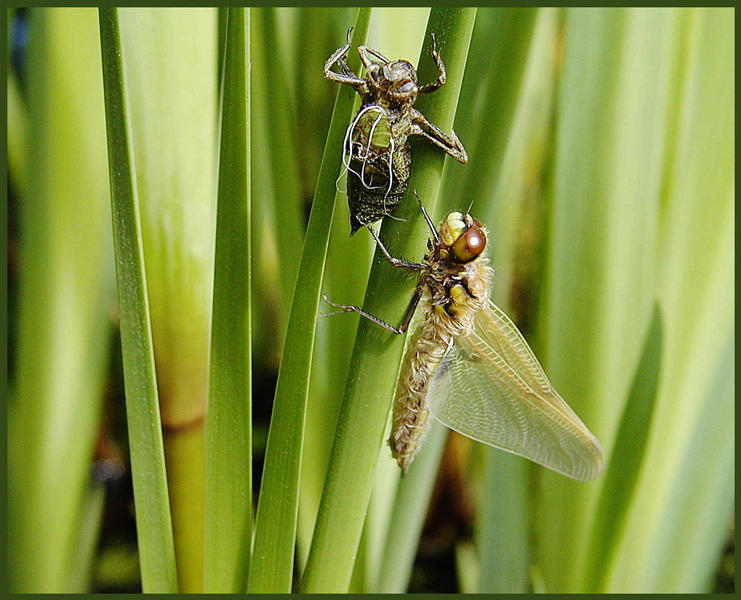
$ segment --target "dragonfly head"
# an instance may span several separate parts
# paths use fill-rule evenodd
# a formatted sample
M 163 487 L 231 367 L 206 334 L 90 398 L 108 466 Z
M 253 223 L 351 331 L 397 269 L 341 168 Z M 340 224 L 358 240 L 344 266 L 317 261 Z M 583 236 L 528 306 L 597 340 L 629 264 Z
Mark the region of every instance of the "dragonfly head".
M 440 235 L 445 245 L 449 246 L 449 255 L 452 260 L 462 265 L 475 259 L 482 253 L 486 246 L 486 235 L 480 222 L 468 214 L 464 215 L 458 212 L 451 212 L 440 227 Z
M 416 100 L 418 93 L 417 73 L 413 66 L 407 60 L 396 60 L 380 65 L 372 64 L 369 70 L 369 74 L 378 88 L 383 91 L 391 102 L 398 105 L 413 104 Z

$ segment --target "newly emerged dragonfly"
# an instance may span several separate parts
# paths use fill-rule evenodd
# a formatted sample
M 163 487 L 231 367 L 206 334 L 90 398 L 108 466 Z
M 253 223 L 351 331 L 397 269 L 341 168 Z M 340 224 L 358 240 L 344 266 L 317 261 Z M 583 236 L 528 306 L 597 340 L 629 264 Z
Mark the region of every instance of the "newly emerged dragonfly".
M 352 27 L 347 34 L 347 43 L 332 54 L 324 64 L 324 75 L 328 80 L 351 85 L 362 98 L 362 106 L 346 131 L 343 146 L 343 163 L 348 172 L 347 190 L 351 219 L 351 235 L 364 225 L 368 225 L 390 214 L 399 203 L 407 187 L 412 161 L 409 136 L 422 136 L 464 164 L 468 161 L 467 153 L 454 131 L 449 136 L 432 123 L 413 106 L 419 94 L 430 93 L 446 83 L 445 66 L 437 50 L 434 36 L 432 54 L 439 71 L 439 76 L 434 82 L 419 86 L 415 68 L 407 60 L 389 60 L 378 51 L 364 46 L 357 47 L 365 71 L 365 78 L 358 77 L 347 65 L 346 56 L 351 44 Z M 336 63 L 341 73 L 331 70 Z
M 437 231 L 423 206 L 423 213 L 432 232 L 423 264 L 393 258 L 376 236 L 377 242 L 389 261 L 396 266 L 421 272 L 419 282 L 401 326 L 395 328 L 358 307 L 327 302 L 345 312 L 356 312 L 398 334 L 405 332 L 421 299 L 426 298 L 424 319 L 410 340 L 395 395 L 392 433 L 389 440 L 393 455 L 405 474 L 419 449 L 430 413 L 448 427 L 473 439 L 524 457 L 574 479 L 585 481 L 598 477 L 604 466 L 603 452 L 598 441 L 551 385 L 536 357 L 515 325 L 489 298 L 492 272 L 483 254 L 487 240 L 486 228 L 468 214 L 450 213 Z

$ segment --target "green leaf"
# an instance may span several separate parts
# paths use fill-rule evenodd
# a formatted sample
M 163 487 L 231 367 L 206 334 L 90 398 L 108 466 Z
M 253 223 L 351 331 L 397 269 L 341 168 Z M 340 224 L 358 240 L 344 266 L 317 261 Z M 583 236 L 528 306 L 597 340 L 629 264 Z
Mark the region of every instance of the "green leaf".
M 293 41 L 291 58 L 288 68 L 292 75 L 291 79 L 296 98 L 295 106 L 300 116 L 298 136 L 301 151 L 298 156 L 304 198 L 311 199 L 315 190 L 336 92 L 335 86 L 321 76 L 321 69 L 329 54 L 327 49 L 336 49 L 344 39 L 343 35 L 356 18 L 356 9 L 349 7 L 328 7 L 303 6 L 292 9 L 295 15 L 291 37 Z
M 9 68 L 7 82 L 8 137 L 7 141 L 8 155 L 8 175 L 22 197 L 27 197 L 29 185 L 28 181 L 29 175 L 27 162 L 29 155 L 29 119 L 27 107 L 21 93 L 15 71 Z
M 340 163 L 341 144 L 354 100 L 351 90 L 339 90 L 336 102 L 308 225 L 291 310 L 273 407 L 255 528 L 255 538 L 248 585 L 248 592 L 291 592 L 298 505 L 298 490 L 302 453 L 306 406 L 320 290 L 331 226 L 335 195 L 335 183 Z M 365 38 L 371 9 L 359 9 L 354 32 L 355 45 Z
M 734 502 L 734 160 L 734 29 L 731 9 L 693 9 L 679 12 L 678 40 L 680 65 L 673 82 L 679 102 L 672 126 L 677 130 L 666 141 L 677 145 L 667 157 L 660 227 L 658 294 L 665 328 L 664 360 L 652 428 L 636 492 L 604 588 L 609 591 L 709 592 L 732 517 Z
M 400 481 L 397 489 L 391 521 L 388 529 L 378 582 L 373 592 L 386 593 L 404 593 L 407 589 L 421 534 L 448 433 L 448 429 L 437 422 L 432 422 L 429 431 L 425 436 L 424 445 L 405 476 Z
M 354 570 L 362 570 L 364 577 L 362 583 L 361 591 L 365 593 L 377 591 L 377 583 L 380 577 L 384 558 L 384 551 L 395 504 L 397 490 L 401 478 L 397 462 L 392 456 L 389 447 L 384 444 L 381 449 L 375 470 L 373 488 L 369 504 Z M 384 440 L 390 435 L 391 418 L 384 433 Z M 362 555 L 364 565 L 358 565 Z
M 548 235 L 539 326 L 536 336 L 536 350 L 554 386 L 601 442 L 609 458 L 655 298 L 657 237 L 670 86 L 670 68 L 674 50 L 673 12 L 662 10 L 644 12 L 623 9 L 575 10 L 566 11 L 562 71 L 556 111 L 557 124 L 550 204 L 547 208 Z M 537 557 L 548 592 L 587 591 L 583 574 L 590 527 L 603 479 L 584 485 L 538 468 L 543 494 L 536 507 L 535 534 L 538 540 Z
M 460 542 L 455 546 L 456 573 L 458 578 L 460 594 L 472 594 L 477 593 L 480 576 L 480 562 L 477 555 L 475 546 L 469 542 Z
M 110 205 L 97 11 L 93 9 L 36 9 L 28 11 L 29 37 L 25 66 L 26 104 L 12 92 L 13 80 L 9 80 L 8 150 L 18 218 L 17 253 L 10 247 L 11 268 L 17 264 L 17 288 L 11 283 L 10 346 L 13 392 L 8 399 L 8 502 L 9 586 L 13 592 L 83 592 L 81 580 L 76 576 L 78 541 L 86 524 L 85 503 L 110 358 L 111 315 L 115 292 L 112 255 Z
M 556 66 L 552 51 L 556 43 L 559 23 L 559 11 L 555 9 L 540 9 L 536 16 L 522 9 L 512 9 L 499 15 L 488 15 L 489 28 L 481 30 L 476 48 L 478 53 L 469 57 L 469 64 L 476 59 L 486 64 L 489 40 L 504 37 L 501 47 L 518 49 L 504 76 L 500 77 L 501 65 L 488 75 L 494 82 L 487 82 L 485 102 L 481 102 L 474 86 L 468 99 L 479 98 L 478 112 L 467 121 L 474 123 L 483 118 L 494 123 L 491 127 L 480 128 L 483 137 L 491 138 L 489 130 L 498 132 L 490 145 L 483 138 L 477 141 L 476 160 L 470 175 L 463 183 L 472 196 L 475 214 L 489 228 L 491 244 L 489 250 L 495 275 L 492 294 L 496 302 L 515 317 L 520 327 L 526 330 L 529 319 L 527 292 L 537 278 L 540 213 L 538 209 L 544 193 L 541 182 L 545 176 L 547 152 L 543 149 L 553 142 L 550 129 Z M 490 593 L 502 592 L 521 593 L 529 591 L 531 493 L 527 490 L 532 466 L 527 461 L 490 447 L 481 447 L 479 451 L 483 463 L 479 471 L 473 470 L 472 478 L 481 480 L 475 534 L 480 564 L 476 591 Z M 496 106 L 501 95 L 504 110 L 502 115 Z M 501 11 L 491 8 L 485 13 Z
M 359 325 L 346 388 L 340 413 L 313 541 L 302 585 L 302 592 L 343 592 L 347 590 L 370 496 L 376 464 L 391 403 L 404 340 L 363 319 Z M 434 79 L 435 66 L 430 56 L 430 32 L 436 32 L 438 47 L 445 58 L 449 82 L 434 94 L 420 98 L 418 109 L 443 130 L 451 130 L 476 9 L 432 9 L 418 74 L 421 82 Z M 445 154 L 428 144 L 419 144 L 409 185 L 409 192 L 395 213 L 405 222 L 387 219 L 382 228 L 382 238 L 393 255 L 413 257 L 423 254 L 427 233 L 412 191 L 416 189 L 427 206 L 434 208 Z M 364 307 L 370 312 L 392 322 L 400 321 L 415 283 L 399 273 L 377 251 L 370 277 Z
M 341 402 L 357 328 L 357 323 L 351 319 L 335 318 L 323 318 L 318 321 L 312 361 L 312 369 L 306 415 L 306 429 L 313 434 L 304 438 L 304 454 L 302 460 L 299 513 L 297 536 L 299 571 L 303 571 L 309 551 L 329 458 L 335 426 Z M 339 195 L 335 204 L 324 278 L 324 289 L 330 298 L 340 298 L 350 303 L 362 303 L 373 253 L 372 238 L 368 235 L 363 239 L 362 234 L 349 238 L 349 210 L 344 195 Z M 354 266 L 349 272 L 347 265 Z
M 140 203 L 142 231 L 158 385 L 160 395 L 169 488 L 180 586 L 184 594 L 202 591 L 205 481 L 205 417 L 208 393 L 208 362 L 214 259 L 214 231 L 216 210 L 218 97 L 216 61 L 217 57 L 218 14 L 215 8 L 127 8 L 120 11 L 124 63 L 129 84 L 132 136 Z
M 250 36 L 249 9 L 232 7 L 228 14 L 221 114 L 221 133 L 215 255 L 212 334 L 211 338 L 209 411 L 207 418 L 206 506 L 204 560 L 204 591 L 208 593 L 238 593 L 245 590 L 252 532 L 251 373 L 251 323 L 250 300 L 251 275 L 250 194 Z
M 603 567 L 610 563 L 618 536 L 623 527 L 630 501 L 638 480 L 652 421 L 662 361 L 662 321 L 659 306 L 655 305 L 653 314 L 645 340 L 641 357 L 639 361 L 617 433 L 616 441 L 604 479 L 601 495 L 591 530 L 591 544 L 588 553 L 586 572 L 591 580 L 585 587 L 589 589 L 601 589 L 606 572 Z
M 121 338 L 132 471 L 142 584 L 144 593 L 175 593 L 178 588 L 167 485 L 147 293 L 136 179 L 133 161 L 133 149 L 128 102 L 128 88 L 124 70 L 117 9 L 99 8 L 111 189 L 114 246 L 120 310 Z
M 96 481 L 91 484 L 86 491 L 81 513 L 80 526 L 74 558 L 71 560 L 70 577 L 75 579 L 72 588 L 88 593 L 91 591 L 93 571 L 99 543 L 106 497 L 106 490 L 103 484 Z
M 306 413 L 306 429 L 313 434 L 304 438 L 304 451 L 302 462 L 297 538 L 299 571 L 303 571 L 308 554 L 325 477 L 335 426 L 345 384 L 358 323 L 351 319 L 337 318 L 323 318 L 318 321 L 312 361 L 312 369 Z M 349 238 L 349 210 L 344 195 L 339 195 L 335 204 L 324 278 L 324 289 L 330 298 L 341 298 L 347 302 L 357 304 L 362 302 L 373 253 L 372 238 L 368 235 L 363 239 L 362 234 Z M 352 270 L 348 270 L 347 265 L 353 265 Z
M 293 98 L 289 95 L 285 66 L 281 59 L 277 37 L 274 8 L 260 8 L 255 10 L 260 37 L 252 45 L 259 50 L 261 83 L 261 112 L 258 116 L 267 129 L 265 139 L 269 164 L 267 170 L 272 179 L 272 190 L 270 223 L 278 258 L 278 271 L 281 281 L 282 297 L 286 297 L 293 291 L 300 258 L 299 253 L 284 250 L 297 247 L 303 242 L 304 228 L 303 201 L 297 156 L 299 151 L 294 137 L 297 127 Z M 287 321 L 287 315 L 280 315 L 283 322 Z M 283 339 L 284 330 L 282 326 L 279 337 Z
M 529 540 L 529 522 L 530 498 L 528 489 L 529 483 L 529 465 L 521 458 L 487 447 L 484 458 L 483 491 L 478 512 L 477 544 L 480 558 L 480 569 L 477 593 L 528 593 L 528 570 L 530 557 Z
M 449 173 L 446 173 L 446 196 L 449 200 L 466 206 L 449 206 L 450 210 L 463 210 L 472 200 L 478 212 L 501 199 L 492 196 L 497 184 L 502 177 L 502 168 L 516 111 L 522 104 L 520 93 L 538 10 L 531 8 L 484 8 L 478 12 L 468 61 L 468 65 L 461 92 L 462 101 L 456 116 L 456 131 L 466 146 L 470 157 L 468 169 L 456 169 L 452 161 L 448 162 Z M 548 59 L 544 56 L 541 64 L 548 65 Z M 486 122 L 486 127 L 481 127 L 482 120 Z

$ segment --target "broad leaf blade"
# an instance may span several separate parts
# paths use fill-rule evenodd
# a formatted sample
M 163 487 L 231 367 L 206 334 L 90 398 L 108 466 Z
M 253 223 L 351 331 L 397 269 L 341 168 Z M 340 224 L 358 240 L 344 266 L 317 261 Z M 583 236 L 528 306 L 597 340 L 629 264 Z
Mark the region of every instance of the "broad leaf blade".
M 125 66 L 129 90 L 131 122 L 149 303 L 163 426 L 169 490 L 180 587 L 185 594 L 202 591 L 205 478 L 205 417 L 208 395 L 208 359 L 212 298 L 216 193 L 217 103 L 218 99 L 216 62 L 217 12 L 215 8 L 160 8 L 138 7 L 119 10 Z

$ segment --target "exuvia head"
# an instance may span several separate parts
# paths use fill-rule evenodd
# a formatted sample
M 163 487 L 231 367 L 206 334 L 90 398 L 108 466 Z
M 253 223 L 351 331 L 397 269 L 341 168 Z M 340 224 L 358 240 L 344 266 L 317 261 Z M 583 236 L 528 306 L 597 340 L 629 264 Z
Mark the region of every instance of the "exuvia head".
M 413 104 L 416 100 L 418 93 L 418 85 L 417 74 L 412 64 L 405 60 L 396 60 L 383 63 L 373 63 L 369 69 L 368 74 L 373 83 L 395 104 Z
M 465 264 L 475 259 L 482 253 L 486 246 L 486 235 L 480 222 L 468 214 L 463 215 L 459 212 L 451 212 L 440 227 L 440 233 L 443 243 L 447 246 L 450 259 L 458 263 Z

